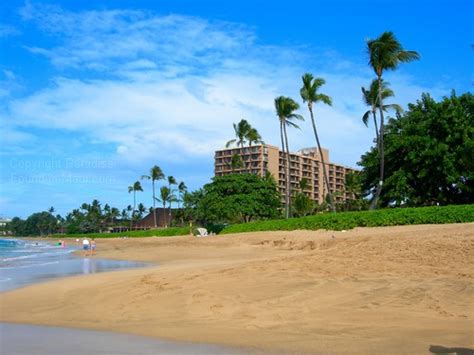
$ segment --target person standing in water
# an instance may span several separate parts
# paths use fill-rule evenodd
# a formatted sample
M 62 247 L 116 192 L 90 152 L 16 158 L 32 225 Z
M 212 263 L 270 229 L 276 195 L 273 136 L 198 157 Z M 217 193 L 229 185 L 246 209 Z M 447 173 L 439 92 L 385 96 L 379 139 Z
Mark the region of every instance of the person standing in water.
M 90 241 L 91 254 L 94 255 L 95 255 L 96 245 L 95 238 L 92 238 L 91 243 Z
M 89 252 L 90 244 L 89 240 L 86 238 L 84 238 L 82 243 L 84 252 L 84 256 L 87 256 Z

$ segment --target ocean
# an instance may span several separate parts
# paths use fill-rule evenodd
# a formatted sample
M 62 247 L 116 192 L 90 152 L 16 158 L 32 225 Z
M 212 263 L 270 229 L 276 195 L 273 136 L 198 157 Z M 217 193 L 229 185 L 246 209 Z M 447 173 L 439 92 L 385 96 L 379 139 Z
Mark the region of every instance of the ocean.
M 147 264 L 136 262 L 112 260 L 93 258 L 84 258 L 73 255 L 73 252 L 80 249 L 80 246 L 75 244 L 71 245 L 61 246 L 51 242 L 17 239 L 13 238 L 0 238 L 0 292 L 5 291 L 35 283 L 42 282 L 56 278 L 75 275 L 88 274 L 137 267 L 147 266 Z

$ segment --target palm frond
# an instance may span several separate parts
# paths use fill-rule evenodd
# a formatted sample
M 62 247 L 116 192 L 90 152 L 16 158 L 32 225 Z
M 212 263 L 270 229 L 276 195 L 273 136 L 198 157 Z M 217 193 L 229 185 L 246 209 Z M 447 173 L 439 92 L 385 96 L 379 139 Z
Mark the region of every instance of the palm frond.
M 361 89 L 363 96 L 362 96 L 364 103 L 368 106 L 372 106 L 373 103 L 371 99 L 370 91 L 363 87 L 361 87 Z
M 371 110 L 367 111 L 366 111 L 362 118 L 362 120 L 366 127 L 368 127 L 368 122 L 371 111 Z
M 319 88 L 324 85 L 325 85 L 326 82 L 325 79 L 321 78 L 315 78 L 313 82 L 312 87 L 317 90 Z
M 304 121 L 304 116 L 303 116 L 299 114 L 292 114 L 287 117 L 290 119 L 294 119 L 292 118 L 299 120 Z
M 286 121 L 285 123 L 287 126 L 299 129 L 301 128 L 295 123 L 291 121 Z
M 397 56 L 398 61 L 405 63 L 417 60 L 421 59 L 420 58 L 420 56 L 418 52 L 414 51 L 400 51 Z
M 386 111 L 390 109 L 391 109 L 397 112 L 397 113 L 401 113 L 403 112 L 403 108 L 400 105 L 396 104 L 388 104 L 383 106 L 383 110 Z
M 322 102 L 327 105 L 332 106 L 332 98 L 329 96 L 325 94 L 319 94 L 316 96 L 317 100 L 315 101 L 319 102 L 318 101 Z

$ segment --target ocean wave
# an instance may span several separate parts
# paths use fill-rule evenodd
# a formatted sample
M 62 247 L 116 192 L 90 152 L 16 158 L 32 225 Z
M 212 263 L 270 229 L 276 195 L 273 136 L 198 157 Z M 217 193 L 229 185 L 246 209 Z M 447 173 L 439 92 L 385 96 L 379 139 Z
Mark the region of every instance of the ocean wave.
M 46 256 L 57 256 L 69 254 L 75 251 L 74 249 L 67 249 L 69 250 L 64 250 L 61 252 L 57 251 L 53 252 L 49 252 L 37 253 L 26 255 L 11 257 L 4 258 L 0 259 L 0 261 L 6 262 L 9 261 L 23 260 L 25 259 L 38 258 Z
M 1 267 L 0 269 L 4 270 L 19 269 L 35 267 L 49 265 L 55 264 L 59 264 L 59 261 L 54 261 L 50 262 L 47 262 L 34 264 L 22 265 L 13 266 Z

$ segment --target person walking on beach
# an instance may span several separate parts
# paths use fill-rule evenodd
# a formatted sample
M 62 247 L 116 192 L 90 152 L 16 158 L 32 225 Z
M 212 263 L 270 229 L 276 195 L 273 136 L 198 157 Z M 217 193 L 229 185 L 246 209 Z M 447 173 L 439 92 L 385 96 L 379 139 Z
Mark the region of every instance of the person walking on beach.
M 96 245 L 95 238 L 92 238 L 91 242 L 90 243 L 91 254 L 94 255 L 95 255 Z
M 89 252 L 90 244 L 89 240 L 86 238 L 84 238 L 82 243 L 84 252 L 84 256 L 87 256 Z

